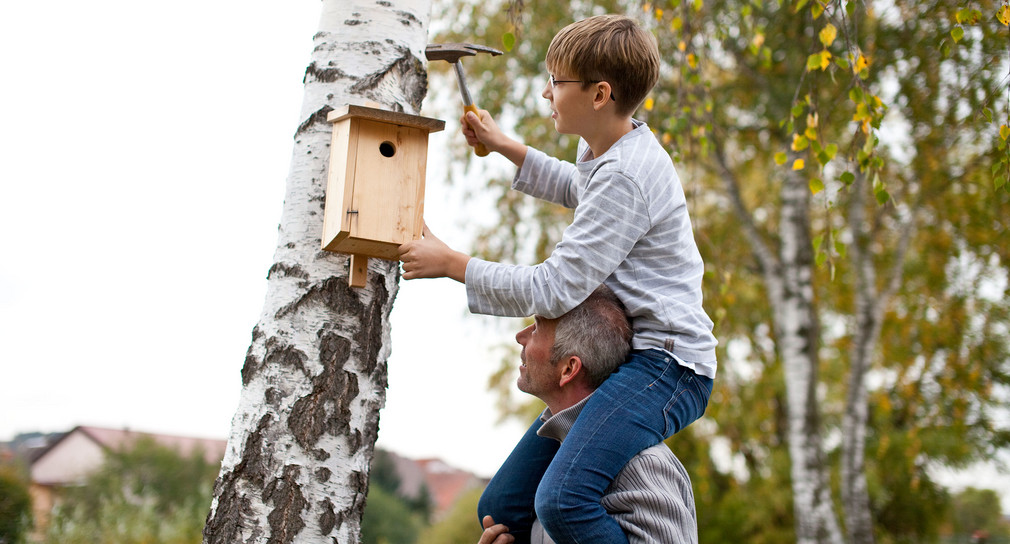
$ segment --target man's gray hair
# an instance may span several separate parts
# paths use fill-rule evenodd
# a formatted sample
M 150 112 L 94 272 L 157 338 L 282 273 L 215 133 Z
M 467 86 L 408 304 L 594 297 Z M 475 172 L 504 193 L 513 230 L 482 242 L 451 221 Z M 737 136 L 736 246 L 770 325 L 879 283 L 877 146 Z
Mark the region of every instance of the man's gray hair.
M 610 288 L 602 284 L 584 301 L 557 320 L 555 331 L 555 341 L 551 351 L 551 364 L 555 365 L 563 358 L 575 355 L 580 358 L 592 386 L 597 387 L 624 362 L 631 347 L 632 330 L 623 304 Z

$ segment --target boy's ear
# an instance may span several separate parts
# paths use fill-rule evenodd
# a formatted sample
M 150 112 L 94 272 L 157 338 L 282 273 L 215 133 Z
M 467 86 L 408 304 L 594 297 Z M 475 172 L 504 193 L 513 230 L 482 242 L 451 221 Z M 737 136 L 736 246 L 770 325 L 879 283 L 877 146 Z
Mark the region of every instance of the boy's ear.
M 612 102 L 612 93 L 613 91 L 611 85 L 605 81 L 600 81 L 595 84 L 595 93 L 593 103 L 594 109 L 598 111 Z

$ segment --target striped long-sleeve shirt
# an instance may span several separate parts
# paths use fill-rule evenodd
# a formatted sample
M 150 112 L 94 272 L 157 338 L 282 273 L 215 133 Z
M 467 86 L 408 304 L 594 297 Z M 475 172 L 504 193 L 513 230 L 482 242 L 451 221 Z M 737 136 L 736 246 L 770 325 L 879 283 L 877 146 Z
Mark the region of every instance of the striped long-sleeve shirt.
M 665 444 L 661 443 L 644 450 L 630 460 L 618 474 L 602 498 L 601 505 L 616 520 L 627 535 L 630 544 L 697 544 L 698 540 L 695 503 L 689 475 L 679 460 Z M 538 431 L 538 435 L 563 441 L 586 401 L 586 400 L 553 415 L 548 408 L 540 417 L 546 422 Z M 537 521 L 531 531 L 531 544 L 554 544 L 552 540 Z
M 645 124 L 635 120 L 635 127 L 601 156 L 594 158 L 585 141 L 579 144 L 579 161 L 575 164 L 552 158 L 530 147 L 512 187 L 529 195 L 575 209 L 573 219 L 549 258 L 536 266 L 508 265 L 471 258 L 464 278 L 471 312 L 510 317 L 538 315 L 556 319 L 582 302 L 599 284 L 606 283 L 624 303 L 634 326 L 634 349 L 659 348 L 673 353 L 680 363 L 710 378 L 715 378 L 716 364 L 713 324 L 703 308 L 701 287 L 704 265 L 695 242 L 682 185 L 670 158 Z

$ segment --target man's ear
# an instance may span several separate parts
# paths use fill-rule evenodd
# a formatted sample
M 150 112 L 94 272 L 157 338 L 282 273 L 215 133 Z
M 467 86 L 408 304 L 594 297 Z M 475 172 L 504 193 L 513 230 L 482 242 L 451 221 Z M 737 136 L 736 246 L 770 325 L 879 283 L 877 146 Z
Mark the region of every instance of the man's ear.
M 578 356 L 572 355 L 564 359 L 560 363 L 559 387 L 564 387 L 583 374 L 583 368 L 581 359 Z
M 613 90 L 609 82 L 603 81 L 595 83 L 595 93 L 593 103 L 594 110 L 599 110 L 612 102 L 612 94 Z

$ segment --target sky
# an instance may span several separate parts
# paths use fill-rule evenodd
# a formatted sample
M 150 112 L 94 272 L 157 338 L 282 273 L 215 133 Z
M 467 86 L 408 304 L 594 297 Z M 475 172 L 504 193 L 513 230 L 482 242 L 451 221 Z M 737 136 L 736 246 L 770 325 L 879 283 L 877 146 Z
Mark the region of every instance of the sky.
M 129 0 L 0 2 L 0 342 L 0 441 L 31 431 L 60 432 L 82 425 L 227 439 L 241 386 L 240 370 L 264 301 L 302 94 L 302 77 L 309 60 L 320 9 L 320 0 L 181 0 L 170 4 Z M 518 423 L 500 425 L 486 382 L 520 322 L 468 315 L 463 286 L 448 279 L 403 282 L 391 316 L 392 336 L 387 403 L 380 420 L 379 446 L 416 458 L 435 457 L 483 476 L 491 476 L 524 430 Z M 466 242 L 457 186 L 448 186 L 444 172 L 429 172 L 425 220 L 441 238 L 459 247 Z M 430 150 L 445 149 L 449 131 L 458 131 L 457 117 L 445 117 L 448 131 L 432 135 Z

